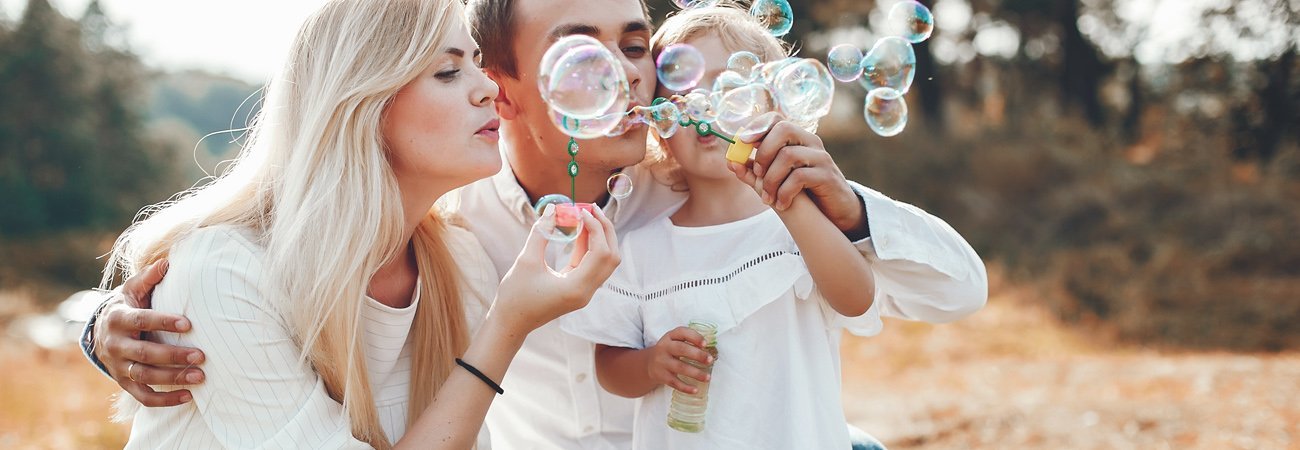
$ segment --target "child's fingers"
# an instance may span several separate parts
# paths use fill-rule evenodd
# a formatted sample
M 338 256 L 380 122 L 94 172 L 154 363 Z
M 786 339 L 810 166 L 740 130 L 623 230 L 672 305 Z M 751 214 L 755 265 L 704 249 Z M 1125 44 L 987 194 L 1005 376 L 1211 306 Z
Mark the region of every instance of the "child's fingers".
M 682 381 L 676 377 L 670 374 L 669 379 L 664 384 L 675 390 L 690 394 L 697 394 L 698 389 Z
M 698 332 L 688 327 L 681 326 L 674 329 L 665 334 L 665 338 L 674 341 L 682 341 L 700 348 L 704 347 L 706 344 L 702 335 Z
M 668 348 L 669 354 L 675 357 L 684 357 L 702 364 L 708 364 L 712 363 L 712 356 L 701 348 L 690 343 L 682 341 L 674 341 L 669 344 Z
M 710 375 L 702 370 L 675 358 L 668 366 L 669 371 L 673 374 L 673 378 L 677 378 L 683 376 L 697 380 L 700 382 L 706 382 L 710 380 Z

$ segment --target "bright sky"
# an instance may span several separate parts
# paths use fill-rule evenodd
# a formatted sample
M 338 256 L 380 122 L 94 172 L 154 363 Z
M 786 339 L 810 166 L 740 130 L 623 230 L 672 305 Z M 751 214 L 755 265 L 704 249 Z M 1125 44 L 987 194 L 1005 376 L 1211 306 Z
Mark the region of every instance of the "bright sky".
M 324 1 L 318 0 L 260 0 L 185 1 L 165 0 L 100 0 L 110 19 L 126 30 L 126 38 L 132 50 L 141 55 L 147 64 L 172 70 L 194 68 L 231 75 L 255 83 L 263 82 L 278 66 L 303 20 Z M 90 0 L 50 0 L 55 7 L 70 17 L 80 17 Z M 17 21 L 28 0 L 0 0 L 0 8 L 5 16 Z

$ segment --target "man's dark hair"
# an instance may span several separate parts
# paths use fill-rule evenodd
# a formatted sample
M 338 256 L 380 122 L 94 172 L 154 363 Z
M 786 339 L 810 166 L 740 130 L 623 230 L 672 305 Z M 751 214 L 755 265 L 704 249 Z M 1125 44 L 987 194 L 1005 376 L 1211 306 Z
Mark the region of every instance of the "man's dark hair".
M 469 0 L 467 4 L 468 21 L 473 37 L 482 50 L 482 64 L 485 69 L 498 75 L 518 78 L 519 72 L 517 57 L 514 52 L 513 39 L 517 34 L 515 19 L 515 8 L 516 0 Z M 638 0 L 641 5 L 644 17 L 649 20 L 649 10 L 645 0 Z

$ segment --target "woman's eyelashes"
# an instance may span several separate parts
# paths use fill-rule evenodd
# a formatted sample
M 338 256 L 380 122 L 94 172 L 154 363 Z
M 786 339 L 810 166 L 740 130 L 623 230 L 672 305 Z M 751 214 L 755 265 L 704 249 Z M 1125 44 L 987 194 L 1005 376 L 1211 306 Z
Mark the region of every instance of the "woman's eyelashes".
M 435 78 L 445 82 L 451 82 L 456 80 L 459 76 L 461 72 L 461 69 L 457 67 L 451 67 L 435 72 Z

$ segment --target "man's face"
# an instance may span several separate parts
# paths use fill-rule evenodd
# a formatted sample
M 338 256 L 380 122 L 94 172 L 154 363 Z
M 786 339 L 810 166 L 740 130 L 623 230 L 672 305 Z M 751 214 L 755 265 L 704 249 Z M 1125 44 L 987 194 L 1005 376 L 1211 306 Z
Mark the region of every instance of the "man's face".
M 517 118 L 532 135 L 530 139 L 543 154 L 567 161 L 566 144 L 569 138 L 555 127 L 537 88 L 537 73 L 541 58 L 550 45 L 563 36 L 578 34 L 589 35 L 605 44 L 622 63 L 632 91 L 633 106 L 651 104 L 656 86 L 655 66 L 649 50 L 650 24 L 644 14 L 639 0 L 518 0 L 515 5 L 515 32 L 513 43 L 519 78 L 500 80 L 501 87 L 518 108 L 519 114 Z M 633 165 L 641 161 L 645 156 L 647 126 L 638 125 L 621 136 L 580 141 L 579 162 L 600 168 L 617 168 Z

